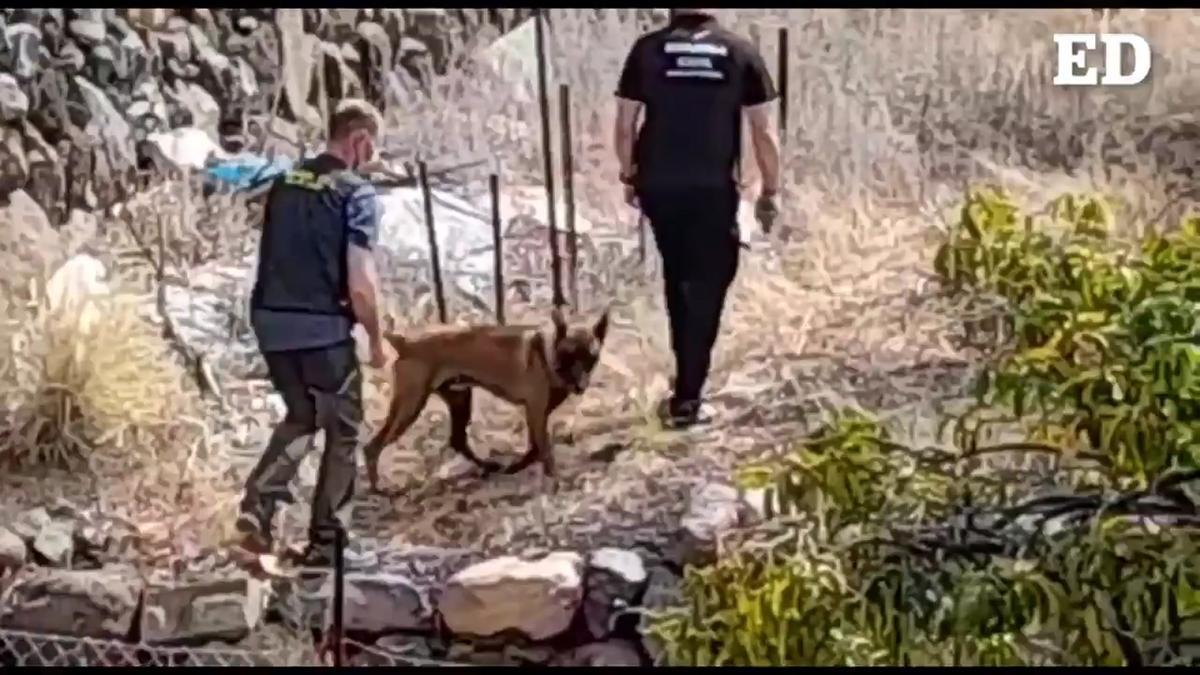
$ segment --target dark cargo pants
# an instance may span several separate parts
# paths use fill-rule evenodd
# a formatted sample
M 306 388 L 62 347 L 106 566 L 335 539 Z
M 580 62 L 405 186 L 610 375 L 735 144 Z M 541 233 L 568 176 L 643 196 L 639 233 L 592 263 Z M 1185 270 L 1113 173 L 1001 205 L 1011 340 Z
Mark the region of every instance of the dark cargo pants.
M 313 349 L 264 353 L 271 381 L 286 405 L 286 416 L 275 429 L 260 460 L 248 478 L 241 508 L 259 521 L 268 537 L 277 502 L 294 502 L 289 486 L 318 429 L 325 431 L 325 448 L 320 464 L 312 507 L 309 534 L 310 546 L 330 546 L 339 530 L 347 532 L 349 520 L 348 508 L 353 495 L 356 472 L 356 452 L 362 418 L 362 379 L 353 340 L 335 346 Z
M 731 184 L 727 189 L 644 189 L 639 191 L 640 207 L 648 219 L 663 262 L 664 286 L 672 349 L 676 358 L 675 399 L 680 402 L 700 400 L 711 362 L 711 352 L 719 332 L 721 316 L 728 288 L 736 276 L 739 260 L 739 240 L 737 219 L 738 197 L 736 186 Z

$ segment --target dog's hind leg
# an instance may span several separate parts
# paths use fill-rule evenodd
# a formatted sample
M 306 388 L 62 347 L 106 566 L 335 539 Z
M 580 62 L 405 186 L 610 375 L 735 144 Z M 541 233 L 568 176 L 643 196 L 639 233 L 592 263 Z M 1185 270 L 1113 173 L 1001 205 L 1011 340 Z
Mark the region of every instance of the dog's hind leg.
M 452 449 L 481 469 L 485 475 L 498 471 L 501 467 L 496 462 L 479 458 L 473 451 L 469 442 L 468 429 L 472 415 L 473 390 L 469 386 L 457 389 L 448 384 L 444 384 L 436 390 L 439 395 L 446 403 L 449 409 L 450 417 L 450 445 Z
M 384 448 L 402 436 L 415 421 L 424 408 L 429 396 L 429 382 L 427 373 L 414 373 L 396 377 L 393 386 L 393 395 L 385 421 L 378 432 L 363 449 L 371 491 L 380 492 L 379 484 L 378 463 Z

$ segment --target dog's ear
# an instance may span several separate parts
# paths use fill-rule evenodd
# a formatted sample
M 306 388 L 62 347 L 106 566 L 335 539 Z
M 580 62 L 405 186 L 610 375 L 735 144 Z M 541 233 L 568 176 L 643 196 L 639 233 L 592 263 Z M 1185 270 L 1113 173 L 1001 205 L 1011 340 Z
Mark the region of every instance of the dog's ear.
M 566 337 L 567 325 L 564 315 L 560 306 L 555 306 L 551 312 L 551 318 L 555 330 L 554 337 L 554 341 L 556 345 Z
M 605 307 L 603 312 L 593 327 L 592 333 L 595 339 L 598 343 L 603 343 L 606 337 L 609 325 L 609 317 L 611 305 Z

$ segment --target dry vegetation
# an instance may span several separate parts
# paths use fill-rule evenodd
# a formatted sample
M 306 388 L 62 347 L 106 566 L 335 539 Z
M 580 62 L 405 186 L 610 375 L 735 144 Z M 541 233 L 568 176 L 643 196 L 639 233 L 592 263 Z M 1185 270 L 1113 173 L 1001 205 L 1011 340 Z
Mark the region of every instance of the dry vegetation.
M 784 145 L 787 187 L 781 236 L 753 242 L 729 302 L 710 389 L 722 413 L 715 427 L 683 437 L 661 434 L 648 419 L 654 401 L 664 392 L 670 358 L 653 259 L 644 271 L 634 257 L 584 258 L 581 303 L 587 312 L 612 299 L 618 318 L 592 391 L 559 416 L 575 443 L 559 445 L 566 480 L 559 494 L 544 496 L 532 474 L 482 483 L 441 469 L 446 417 L 435 405 L 384 461 L 389 480 L 409 488 L 395 501 L 363 496 L 359 513 L 370 532 L 397 542 L 497 549 L 592 540 L 626 544 L 647 539 L 676 516 L 687 488 L 707 476 L 727 476 L 736 464 L 806 429 L 814 411 L 855 400 L 880 411 L 915 436 L 928 436 L 932 406 L 962 393 L 974 355 L 960 346 L 962 307 L 952 307 L 929 285 L 931 255 L 944 215 L 968 183 L 999 181 L 1023 197 L 1041 201 L 1066 190 L 1100 189 L 1121 198 L 1129 222 L 1149 223 L 1170 203 L 1176 183 L 1159 156 L 1129 154 L 1139 140 L 1197 102 L 1188 55 L 1194 12 L 1129 10 L 1111 18 L 1111 28 L 1144 34 L 1155 48 L 1154 85 L 1137 91 L 1064 91 L 1051 88 L 1052 31 L 1096 29 L 1099 19 L 1091 11 L 721 10 L 734 29 L 757 35 L 773 68 L 778 26 L 790 28 L 790 108 Z M 53 371 L 74 344 L 68 337 L 9 340 L 12 334 L 46 335 L 26 287 L 8 284 L 3 301 L 9 320 L 3 347 L 16 346 L 36 374 L 4 382 L 8 431 L 40 424 L 49 386 L 79 381 L 68 398 L 98 427 L 86 437 L 124 461 L 93 465 L 97 497 L 143 525 L 149 552 L 178 556 L 218 542 L 227 533 L 242 475 L 273 419 L 265 383 L 217 375 L 230 414 L 222 414 L 214 397 L 165 408 L 155 386 L 197 390 L 186 348 L 167 358 L 146 356 L 152 345 L 111 334 L 88 343 L 69 380 Z M 505 187 L 540 184 L 540 135 L 536 98 L 477 64 L 437 79 L 428 100 L 392 101 L 386 146 L 403 156 L 421 154 L 443 166 L 483 155 L 499 158 Z M 573 106 L 578 211 L 603 234 L 634 241 L 636 216 L 620 203 L 610 151 L 611 93 L 628 45 L 652 23 L 644 11 L 553 9 L 551 81 L 569 83 Z M 107 223 L 103 257 L 127 285 L 145 296 L 146 320 L 159 322 L 153 299 L 160 286 L 205 260 L 238 265 L 253 243 L 248 211 L 167 182 L 155 194 Z M 524 436 L 517 414 L 483 396 L 473 432 L 479 449 L 510 453 Z M 22 471 L 6 475 L 0 488 L 5 505 L 76 492 L 76 475 Z M 549 294 L 545 260 L 509 260 L 511 282 L 530 277 L 531 301 L 511 305 L 510 321 L 541 321 Z M 405 330 L 432 321 L 432 304 L 416 299 L 418 284 L 398 283 L 387 289 L 396 325 Z M 26 270 L 29 247 L 5 244 L 4 267 L 35 278 L 48 268 Z M 376 373 L 370 385 L 368 423 L 379 422 L 386 385 Z M 154 440 L 106 437 L 105 431 L 130 427 L 159 432 Z M 130 313 L 108 317 L 129 336 L 148 335 Z M 471 200 L 486 205 L 486 181 L 470 173 Z M 482 318 L 452 296 L 456 321 Z M 610 463 L 592 457 L 613 444 L 627 450 Z M 299 529 L 306 517 L 302 499 L 286 518 Z M 128 357 L 157 367 L 102 367 Z M 115 387 L 128 392 L 120 399 L 96 398 Z M 125 414 L 111 406 L 127 397 L 135 402 Z

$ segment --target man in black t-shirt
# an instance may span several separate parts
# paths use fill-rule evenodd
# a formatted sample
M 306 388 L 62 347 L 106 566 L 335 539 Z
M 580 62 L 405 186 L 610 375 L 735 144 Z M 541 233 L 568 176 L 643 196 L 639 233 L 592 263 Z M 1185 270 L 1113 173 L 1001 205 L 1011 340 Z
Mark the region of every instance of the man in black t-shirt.
M 737 273 L 740 240 L 737 221 L 742 115 L 747 117 L 763 186 L 754 211 L 764 230 L 768 232 L 778 211 L 775 199 L 779 186 L 779 149 L 770 114 L 777 94 L 761 56 L 749 42 L 719 26 L 708 9 L 676 9 L 668 26 L 639 37 L 626 59 L 616 93 L 618 103 L 615 144 L 628 204 L 640 208 L 648 219 L 663 261 L 666 300 L 676 369 L 672 396 L 659 406 L 659 416 L 667 427 L 685 427 L 701 421 L 702 394 L 728 288 Z M 645 111 L 643 124 L 637 129 L 638 114 Z

